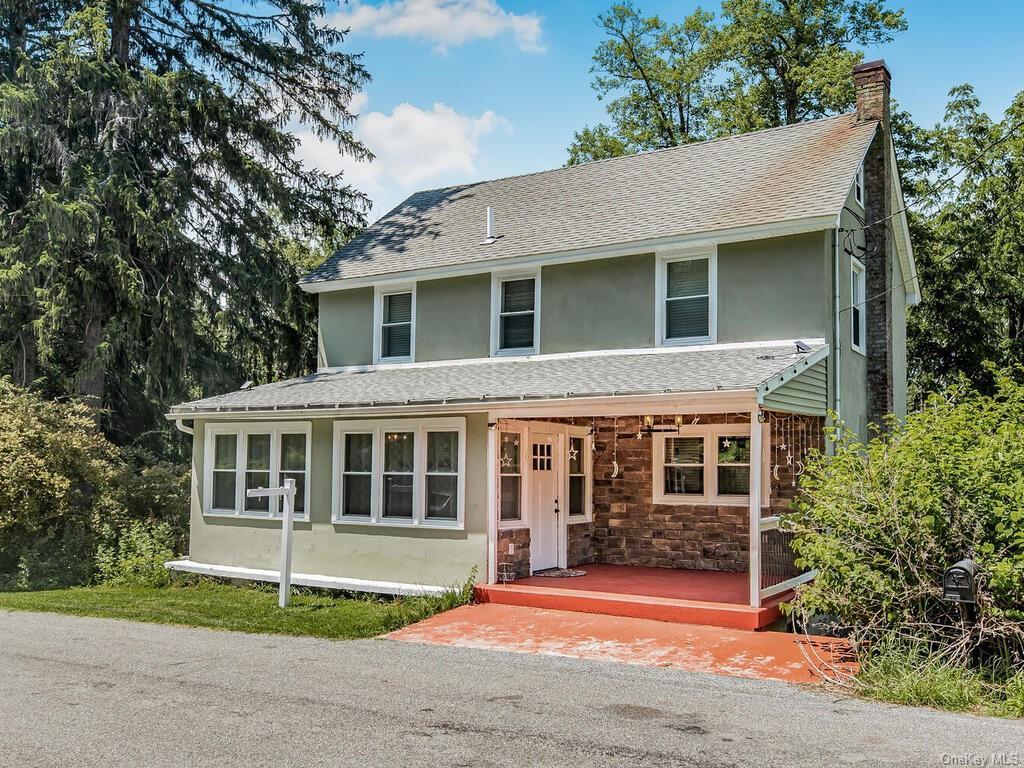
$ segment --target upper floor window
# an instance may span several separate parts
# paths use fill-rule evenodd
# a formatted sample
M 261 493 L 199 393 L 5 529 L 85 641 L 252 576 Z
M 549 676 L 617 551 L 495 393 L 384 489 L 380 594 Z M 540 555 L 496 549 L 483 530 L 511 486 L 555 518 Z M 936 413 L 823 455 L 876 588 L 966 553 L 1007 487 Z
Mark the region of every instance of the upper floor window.
M 539 348 L 539 333 L 538 310 L 540 281 L 538 272 L 522 275 L 496 276 L 493 283 L 492 304 L 496 309 L 492 322 L 492 353 L 497 354 L 534 354 Z
M 248 497 L 247 490 L 278 487 L 287 479 L 294 479 L 296 486 L 294 515 L 298 519 L 306 519 L 308 506 L 309 446 L 310 427 L 308 422 L 275 424 L 218 424 L 207 427 L 204 469 L 204 499 L 203 510 L 205 514 L 269 517 L 282 515 L 280 499 L 272 497 Z
M 865 350 L 866 320 L 866 290 L 865 267 L 858 259 L 851 259 L 851 348 L 863 354 Z
M 660 261 L 658 279 L 658 310 L 659 344 L 682 344 L 714 341 L 716 334 L 716 254 L 705 252 L 700 254 L 666 258 Z
M 854 182 L 854 195 L 858 204 L 864 207 L 864 168 L 862 164 L 858 169 Z
M 414 359 L 415 305 L 415 290 L 406 288 L 399 290 L 379 291 L 375 305 L 376 322 L 375 327 L 375 362 L 410 362 Z

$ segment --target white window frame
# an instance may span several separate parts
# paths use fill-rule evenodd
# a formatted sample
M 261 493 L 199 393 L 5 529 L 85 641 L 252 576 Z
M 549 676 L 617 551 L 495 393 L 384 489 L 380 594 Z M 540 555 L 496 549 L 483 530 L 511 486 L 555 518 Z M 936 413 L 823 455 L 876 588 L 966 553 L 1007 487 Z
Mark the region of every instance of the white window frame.
M 658 346 L 680 346 L 717 343 L 718 324 L 717 319 L 718 310 L 717 245 L 707 248 L 662 252 L 657 253 L 656 268 L 655 336 Z M 668 265 L 672 262 L 707 259 L 708 263 L 708 287 L 709 311 L 708 334 L 704 336 L 679 338 L 667 338 L 667 307 Z
M 851 322 L 850 329 L 850 347 L 854 351 L 866 356 L 866 316 L 867 312 L 866 283 L 866 272 L 865 265 L 857 258 L 851 256 L 850 313 Z M 861 300 L 858 305 L 856 299 L 859 285 Z M 860 341 L 859 345 L 855 344 L 854 339 L 859 334 Z M 860 333 L 855 334 L 855 329 Z
M 466 420 L 461 417 L 445 418 L 335 421 L 333 433 L 332 490 L 332 522 L 337 525 L 364 525 L 412 528 L 439 528 L 463 530 L 465 525 L 466 433 Z M 428 519 L 426 515 L 426 488 L 427 432 L 457 432 L 459 437 L 457 495 L 457 516 L 455 520 Z M 385 432 L 414 432 L 413 515 L 411 519 L 383 517 L 383 482 L 384 436 Z M 371 433 L 373 437 L 372 453 L 371 512 L 369 516 L 344 516 L 340 513 L 343 495 L 344 435 L 349 433 Z
M 373 363 L 409 363 L 415 361 L 416 329 L 416 283 L 375 288 L 374 309 L 373 354 Z M 410 353 L 406 356 L 396 356 L 386 357 L 382 355 L 384 296 L 411 293 L 410 346 Z
M 853 188 L 855 201 L 863 208 L 865 206 L 864 191 L 864 166 L 863 162 L 859 167 L 855 176 Z
M 490 347 L 492 356 L 515 356 L 537 354 L 540 349 L 541 303 L 541 271 L 539 268 L 524 271 L 502 272 L 493 272 L 491 276 L 491 314 Z M 534 315 L 533 340 L 533 347 L 504 349 L 500 348 L 501 338 L 501 305 L 502 293 L 501 289 L 503 283 L 522 279 L 533 279 L 535 283 L 533 317 Z
M 570 425 L 567 429 L 565 444 L 565 481 L 564 496 L 567 522 L 572 523 L 590 522 L 593 518 L 593 501 L 592 497 L 593 477 L 593 440 L 589 428 Z M 570 467 L 568 454 L 572 438 L 582 438 L 583 446 L 582 466 L 584 481 L 584 512 L 580 514 L 569 514 L 570 486 Z
M 750 437 L 750 425 L 738 424 L 713 424 L 709 425 L 685 425 L 668 432 L 660 432 L 652 434 L 653 479 L 652 500 L 654 504 L 676 505 L 687 504 L 703 504 L 723 506 L 749 506 L 749 495 L 721 495 L 717 493 L 717 441 L 719 437 Z M 701 437 L 704 441 L 704 494 L 669 494 L 664 492 L 664 464 L 666 439 L 675 437 Z M 770 506 L 770 472 L 766 471 L 769 462 L 770 440 L 769 426 L 765 423 L 762 427 L 762 450 L 761 454 L 762 470 L 762 484 L 761 499 L 763 507 Z
M 311 459 L 312 450 L 311 422 L 256 422 L 208 424 L 205 428 L 203 474 L 203 498 L 202 511 L 204 516 L 262 519 L 281 518 L 280 500 L 274 497 L 270 499 L 267 511 L 245 511 L 245 466 L 247 437 L 252 434 L 267 434 L 271 436 L 270 487 L 276 487 L 280 482 L 280 465 L 281 435 L 286 434 L 304 434 L 306 439 L 305 471 L 305 486 L 303 498 L 303 512 L 295 511 L 295 520 L 307 522 L 310 518 Z M 232 434 L 236 436 L 236 496 L 234 509 L 213 509 L 213 473 L 215 437 L 222 434 Z
M 496 511 L 499 529 L 504 530 L 520 529 L 529 527 L 529 521 L 526 514 L 528 489 L 527 480 L 527 462 L 529 458 L 526 453 L 528 429 L 525 425 L 503 425 L 495 427 L 499 433 L 498 440 L 498 462 Z M 500 463 L 500 433 L 510 433 L 519 435 L 519 471 L 518 476 L 520 484 L 520 506 L 518 518 L 505 520 L 501 519 L 501 479 L 502 475 Z

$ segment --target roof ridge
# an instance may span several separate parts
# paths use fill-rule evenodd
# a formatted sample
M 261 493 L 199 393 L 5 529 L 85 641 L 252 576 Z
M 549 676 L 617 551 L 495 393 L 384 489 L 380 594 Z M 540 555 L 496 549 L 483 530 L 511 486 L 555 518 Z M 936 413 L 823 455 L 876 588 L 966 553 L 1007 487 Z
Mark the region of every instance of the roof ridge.
M 638 157 L 685 150 L 689 148 L 724 142 L 767 133 L 792 129 L 854 116 L 856 112 L 847 112 L 837 115 L 755 130 L 737 134 L 726 135 L 685 144 L 646 150 L 629 154 L 592 160 L 574 165 L 566 165 L 518 174 L 514 174 L 471 182 L 417 190 L 413 192 L 381 218 L 382 219 L 401 206 L 404 202 L 417 195 L 470 187 L 551 173 L 566 172 L 581 168 L 633 159 Z

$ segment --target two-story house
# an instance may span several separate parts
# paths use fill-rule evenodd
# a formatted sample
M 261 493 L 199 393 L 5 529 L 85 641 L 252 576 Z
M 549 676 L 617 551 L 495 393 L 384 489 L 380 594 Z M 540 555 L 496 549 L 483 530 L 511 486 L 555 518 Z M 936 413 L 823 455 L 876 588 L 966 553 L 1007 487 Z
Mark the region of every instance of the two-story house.
M 476 567 L 484 599 L 758 628 L 773 619 L 780 597 L 801 580 L 776 514 L 790 503 L 810 449 L 825 449 L 824 428 L 829 410 L 866 437 L 869 423 L 906 412 L 905 310 L 920 297 L 889 129 L 889 73 L 882 61 L 855 69 L 856 112 L 836 117 L 539 173 L 416 193 L 355 238 L 301 283 L 319 299 L 319 368 L 316 374 L 178 405 L 168 416 L 194 435 L 190 557 L 171 566 L 216 575 L 275 580 L 280 526 L 278 500 L 246 497 L 246 490 L 294 479 L 298 486 L 293 565 L 295 583 L 396 593 L 429 591 L 461 582 Z

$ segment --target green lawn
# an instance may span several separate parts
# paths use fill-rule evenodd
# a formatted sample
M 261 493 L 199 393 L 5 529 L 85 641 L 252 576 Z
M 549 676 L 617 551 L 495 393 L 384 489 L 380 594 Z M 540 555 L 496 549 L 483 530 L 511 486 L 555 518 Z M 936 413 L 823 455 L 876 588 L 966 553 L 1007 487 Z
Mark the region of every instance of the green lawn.
M 85 587 L 56 590 L 0 593 L 0 610 L 38 611 L 249 632 L 345 639 L 377 636 L 465 602 L 467 593 L 455 591 L 440 597 L 419 597 L 385 600 L 369 597 L 339 598 L 316 594 L 293 594 L 292 604 L 284 610 L 277 608 L 277 590 L 254 586 L 236 587 L 214 582 L 202 582 L 193 585 L 162 588 L 130 587 Z

